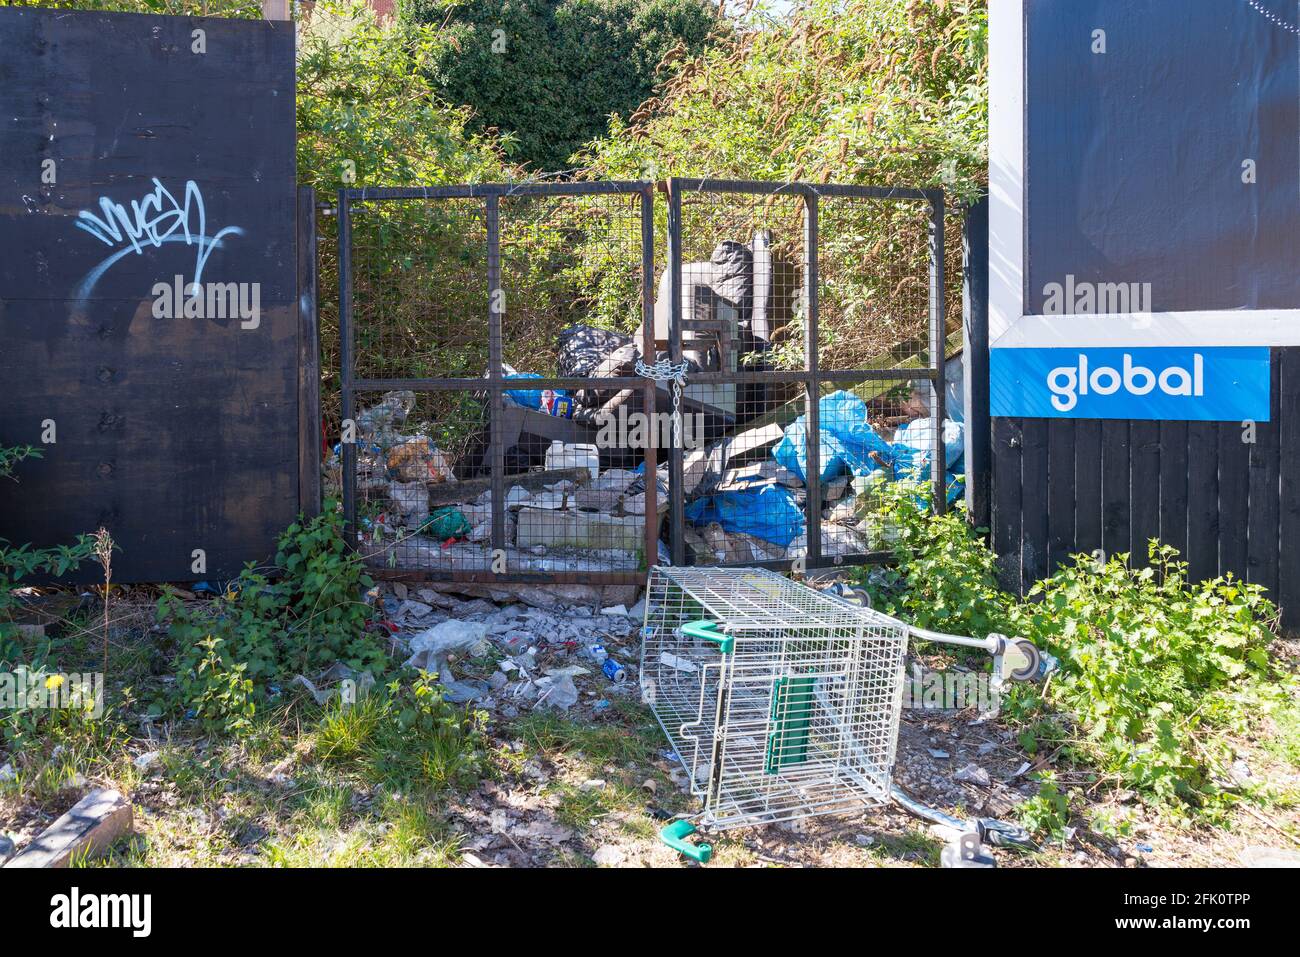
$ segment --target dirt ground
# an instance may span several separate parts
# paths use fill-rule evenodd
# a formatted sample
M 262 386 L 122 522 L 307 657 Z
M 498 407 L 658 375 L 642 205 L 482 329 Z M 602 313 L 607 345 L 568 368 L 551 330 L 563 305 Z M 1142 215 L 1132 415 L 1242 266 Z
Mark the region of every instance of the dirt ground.
M 97 864 L 112 866 L 693 866 L 659 842 L 656 831 L 675 815 L 697 815 L 701 807 L 648 709 L 640 703 L 635 678 L 621 686 L 593 672 L 575 677 L 579 701 L 564 710 L 495 701 L 484 710 L 483 761 L 472 784 L 430 790 L 402 789 L 389 779 L 326 759 L 321 708 L 304 694 L 287 695 L 238 740 L 204 737 L 183 721 L 154 720 L 125 708 L 124 732 L 107 740 L 75 742 L 0 756 L 14 773 L 0 776 L 0 830 L 20 849 L 92 787 L 113 786 L 129 796 L 135 808 L 135 833 Z M 1076 769 L 1055 768 L 1061 788 L 1071 793 L 1073 817 L 1061 841 L 1041 840 L 1036 851 L 985 847 L 1000 867 L 1229 867 L 1300 859 L 1300 776 L 1294 754 L 1270 740 L 1292 727 L 1236 743 L 1241 773 L 1269 783 L 1272 802 L 1240 802 L 1222 827 L 1190 827 L 1154 816 L 1133 798 Z M 1016 819 L 1018 806 L 1037 792 L 1033 772 L 1052 764 L 1023 748 L 1018 733 L 999 718 L 982 719 L 973 711 L 904 710 L 894 780 L 915 798 L 954 816 Z M 948 833 L 890 804 L 849 814 L 709 834 L 716 851 L 710 867 L 938 866 Z M 135 671 L 137 684 L 163 680 L 148 648 L 158 635 L 147 594 L 119 606 L 114 618 L 114 663 Z M 617 622 L 606 637 L 608 650 L 621 661 L 636 662 L 636 629 Z M 538 641 L 540 663 L 566 666 L 576 660 L 567 644 Z M 496 613 L 491 602 L 456 599 L 442 610 L 449 616 Z M 476 662 L 462 662 L 460 675 L 474 678 Z

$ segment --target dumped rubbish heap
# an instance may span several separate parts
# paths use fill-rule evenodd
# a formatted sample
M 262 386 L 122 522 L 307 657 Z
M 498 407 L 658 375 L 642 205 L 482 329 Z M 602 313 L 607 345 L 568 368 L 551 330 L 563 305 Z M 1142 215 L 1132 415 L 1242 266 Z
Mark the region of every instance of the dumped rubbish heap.
M 506 719 L 530 710 L 554 709 L 567 712 L 576 707 L 595 714 L 611 707 L 614 700 L 636 695 L 635 664 L 644 604 L 602 606 L 552 593 L 503 602 L 465 595 L 453 585 L 412 589 L 398 582 L 375 585 L 365 599 L 377 608 L 395 651 L 407 656 L 404 663 L 438 676 L 445 697 L 455 703 L 470 703 Z
M 798 559 L 807 554 L 806 502 L 810 473 L 820 485 L 822 554 L 830 556 L 866 553 L 889 547 L 891 533 L 874 514 L 879 483 L 905 478 L 929 481 L 935 430 L 940 428 L 945 452 L 945 483 L 950 500 L 962 494 L 964 441 L 959 378 L 947 381 L 949 415 L 937 424 L 930 409 L 928 381 L 870 381 L 821 396 L 818 408 L 820 463 L 810 470 L 807 458 L 807 417 L 801 384 L 775 378 L 724 382 L 708 379 L 708 373 L 776 370 L 788 338 L 797 331 L 798 269 L 774 251 L 770 232 L 761 229 L 748 242 L 720 242 L 708 262 L 682 264 L 682 365 L 685 382 L 657 381 L 656 414 L 679 409 L 672 421 L 684 448 L 682 489 L 688 564 L 747 564 Z M 503 418 L 505 568 L 514 573 L 636 572 L 668 561 L 669 474 L 666 448 L 657 458 L 654 516 L 646 516 L 645 442 L 661 442 L 653 423 L 639 435 L 625 427 L 644 405 L 643 329 L 627 334 L 575 324 L 558 336 L 556 366 L 561 377 L 610 378 L 610 388 L 569 391 L 528 387 L 536 373 L 504 367 L 515 388 L 506 391 Z M 487 400 L 480 396 L 481 421 L 462 455 L 454 459 L 432 440 L 437 422 L 420 421 L 413 392 L 389 392 L 357 417 L 357 535 L 372 565 L 415 571 L 501 571 L 492 543 L 493 501 Z M 654 310 L 655 363 L 667 362 L 671 287 L 662 278 Z M 646 555 L 646 521 L 656 523 L 657 555 Z M 329 472 L 338 477 L 338 448 Z

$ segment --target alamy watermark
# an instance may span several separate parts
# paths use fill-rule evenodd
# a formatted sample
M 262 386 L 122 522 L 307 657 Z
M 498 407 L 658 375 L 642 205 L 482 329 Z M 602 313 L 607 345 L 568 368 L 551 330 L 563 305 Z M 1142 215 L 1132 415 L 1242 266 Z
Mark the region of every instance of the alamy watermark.
M 80 711 L 93 718 L 102 717 L 104 700 L 104 674 L 99 672 L 78 673 L 34 671 L 19 665 L 12 671 L 0 671 L 0 711 L 37 710 L 63 710 Z
M 1073 274 L 1067 274 L 1064 283 L 1050 282 L 1043 287 L 1044 299 L 1042 313 L 1046 316 L 1151 313 L 1151 283 L 1106 283 L 1078 282 Z
M 629 412 L 625 406 L 618 408 L 617 413 L 603 412 L 594 418 L 599 428 L 595 441 L 598 448 L 667 449 L 674 448 L 678 415 L 668 412 Z M 705 446 L 704 415 L 699 413 L 680 414 L 680 444 L 682 448 L 694 450 Z
M 919 662 L 913 662 L 910 673 L 904 675 L 902 694 L 902 707 L 907 709 L 957 711 L 973 708 L 982 716 L 994 715 L 1000 708 L 1002 696 L 991 674 L 982 672 L 965 672 L 952 670 L 938 671 L 923 668 Z
M 204 319 L 240 319 L 240 328 L 250 330 L 260 326 L 260 283 L 210 282 L 202 283 L 194 282 L 186 283 L 180 274 L 174 276 L 172 283 L 158 282 L 152 288 L 153 299 L 152 316 L 159 319 L 187 318 Z

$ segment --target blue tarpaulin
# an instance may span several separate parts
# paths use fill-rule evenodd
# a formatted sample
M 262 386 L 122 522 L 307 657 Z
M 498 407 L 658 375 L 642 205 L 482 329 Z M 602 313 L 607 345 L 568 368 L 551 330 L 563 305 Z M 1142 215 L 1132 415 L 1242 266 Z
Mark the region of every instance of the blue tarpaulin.
M 863 477 L 881 468 L 869 455 L 876 451 L 888 462 L 892 462 L 892 447 L 880 437 L 868 422 L 867 407 L 864 401 L 852 393 L 841 390 L 823 397 L 819 402 L 821 479 L 824 483 L 847 471 Z M 776 461 L 806 482 L 806 416 L 799 416 L 786 428 L 782 439 L 772 453 Z
M 789 490 L 779 485 L 768 485 L 756 490 L 726 491 L 703 497 L 687 505 L 684 516 L 694 525 L 704 525 L 716 522 L 727 532 L 748 534 L 783 548 L 804 532 L 804 516 Z

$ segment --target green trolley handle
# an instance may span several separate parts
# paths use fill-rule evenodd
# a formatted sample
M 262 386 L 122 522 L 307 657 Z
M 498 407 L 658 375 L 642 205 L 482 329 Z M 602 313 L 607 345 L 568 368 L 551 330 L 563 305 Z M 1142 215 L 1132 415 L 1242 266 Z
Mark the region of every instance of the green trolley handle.
M 702 842 L 698 844 L 689 842 L 685 839 L 696 832 L 696 828 L 689 820 L 680 819 L 670 823 L 661 829 L 659 833 L 661 840 L 668 846 L 684 856 L 701 864 L 707 864 L 711 858 L 713 850 L 712 845 Z
M 688 636 L 709 641 L 717 644 L 721 653 L 725 655 L 732 652 L 734 645 L 734 637 L 722 633 L 719 629 L 719 623 L 711 620 L 701 620 L 682 624 L 682 633 Z

